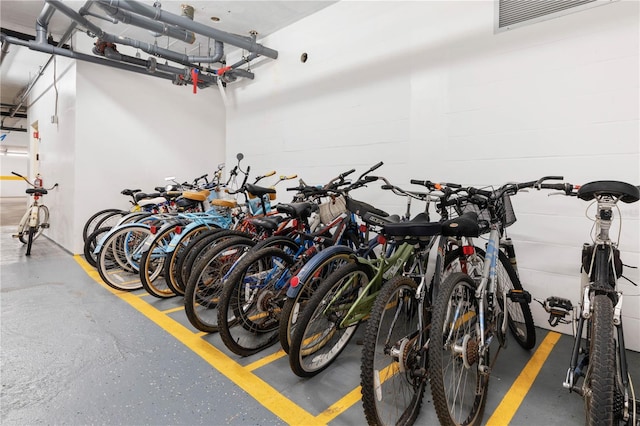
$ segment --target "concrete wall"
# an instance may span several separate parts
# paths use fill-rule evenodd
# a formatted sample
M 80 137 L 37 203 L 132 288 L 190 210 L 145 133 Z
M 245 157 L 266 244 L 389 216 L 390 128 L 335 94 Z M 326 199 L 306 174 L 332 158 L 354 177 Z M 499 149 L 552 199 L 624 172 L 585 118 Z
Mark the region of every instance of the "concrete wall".
M 38 123 L 41 139 L 38 145 L 40 153 L 40 169 L 46 185 L 58 182 L 61 187 L 44 198 L 51 211 L 51 227 L 47 232 L 48 236 L 72 253 L 82 253 L 83 247 L 81 232 L 86 221 L 93 213 L 105 208 L 130 208 L 128 201 L 120 192 L 124 188 L 139 188 L 151 192 L 155 186 L 164 186 L 166 176 L 176 176 L 180 181 L 190 180 L 205 173 L 212 173 L 224 157 L 225 111 L 217 89 L 200 91 L 194 96 L 189 88 L 174 86 L 170 82 L 151 77 L 82 62 L 71 61 L 57 57 L 58 124 L 51 123 L 55 105 L 55 91 L 53 85 L 53 68 L 48 69 L 30 95 L 29 123 Z
M 278 49 L 279 59 L 255 65 L 256 79 L 230 89 L 227 117 L 227 157 L 243 151 L 249 163 L 284 172 L 298 172 L 308 183 L 323 183 L 340 172 L 355 166 L 361 170 L 383 159 L 386 165 L 378 171 L 400 186 L 407 186 L 410 178 L 451 181 L 474 185 L 499 185 L 506 182 L 531 180 L 547 175 L 563 175 L 568 181 L 580 184 L 599 179 L 615 179 L 640 184 L 638 105 L 639 3 L 622 1 L 494 35 L 494 2 L 429 2 L 376 2 L 340 2 L 261 41 Z M 556 294 L 577 301 L 580 247 L 589 238 L 592 223 L 583 216 L 588 203 L 565 197 L 528 192 L 513 199 L 519 221 L 509 230 L 517 245 L 522 281 L 537 299 Z M 638 265 L 640 248 L 638 205 L 620 205 L 625 224 L 620 244 L 626 264 Z M 640 297 L 626 297 L 624 307 L 628 346 L 640 350 Z M 403 212 L 404 202 L 374 187 L 352 194 L 393 212 Z M 532 305 L 537 325 L 547 326 L 547 314 L 536 304 Z M 637 288 L 621 280 L 620 288 L 631 296 L 639 294 Z M 626 269 L 625 275 L 640 282 L 637 270 Z M 306 64 L 299 61 L 303 51 L 309 55 Z

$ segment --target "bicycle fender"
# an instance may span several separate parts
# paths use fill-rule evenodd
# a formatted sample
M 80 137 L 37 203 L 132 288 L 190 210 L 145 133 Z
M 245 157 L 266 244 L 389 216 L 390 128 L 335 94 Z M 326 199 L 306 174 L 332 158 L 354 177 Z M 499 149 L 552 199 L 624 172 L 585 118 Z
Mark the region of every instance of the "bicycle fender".
M 114 226 L 109 232 L 104 235 L 96 245 L 94 249 L 93 254 L 99 254 L 100 250 L 101 250 L 104 243 L 112 234 L 123 229 L 135 227 L 142 226 L 146 227 L 150 229 L 149 225 L 137 223 L 129 223 L 131 224 L 126 224 L 122 226 Z
M 174 234 L 170 242 L 165 248 L 166 253 L 171 253 L 175 250 L 182 240 L 189 232 L 195 228 L 201 227 L 207 229 L 218 228 L 218 226 L 214 224 L 210 223 L 205 223 L 191 222 L 184 226 L 180 234 Z
M 322 263 L 328 259 L 337 255 L 347 254 L 357 256 L 354 250 L 347 246 L 339 245 L 335 246 L 332 246 L 321 251 L 312 257 L 300 270 L 296 275 L 299 279 L 299 283 L 296 287 L 290 286 L 287 291 L 287 297 L 295 298 L 304 284 L 309 279 L 309 275 Z

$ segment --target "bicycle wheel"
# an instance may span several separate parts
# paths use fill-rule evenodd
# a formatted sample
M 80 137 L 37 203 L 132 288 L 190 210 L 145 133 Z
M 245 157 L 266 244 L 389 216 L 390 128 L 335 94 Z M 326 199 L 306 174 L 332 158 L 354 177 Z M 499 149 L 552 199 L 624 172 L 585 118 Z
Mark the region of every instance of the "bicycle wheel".
M 170 280 L 171 284 L 184 291 L 186 287 L 186 283 L 183 279 L 183 270 L 184 263 L 189 256 L 191 256 L 193 250 L 199 251 L 206 245 L 205 241 L 217 232 L 221 231 L 221 229 L 211 229 L 202 232 L 191 238 L 185 246 L 175 250 L 171 257 L 170 274 Z
M 225 276 L 237 260 L 249 249 L 255 245 L 255 241 L 242 237 L 237 237 L 224 240 L 218 244 L 196 263 L 185 290 L 184 301 L 186 315 L 192 325 L 199 330 L 210 333 L 218 331 L 218 317 L 217 308 L 223 288 Z
M 93 268 L 97 267 L 97 254 L 94 254 L 94 251 L 98 243 L 111 229 L 111 227 L 103 227 L 96 230 L 88 236 L 85 242 L 83 251 L 86 260 Z
M 428 335 L 429 318 L 424 311 L 421 325 L 419 311 L 420 305 L 416 296 L 417 284 L 412 278 L 397 276 L 386 282 L 376 298 L 365 332 L 362 353 L 361 376 L 362 401 L 367 422 L 371 425 L 412 425 L 419 413 L 424 394 L 427 377 L 427 352 L 422 349 Z
M 28 232 L 27 250 L 26 253 L 27 256 L 30 256 L 31 252 L 32 245 L 34 238 L 35 233 L 36 235 L 36 230 L 37 228 L 33 226 L 30 226 Z
M 112 214 L 121 212 L 120 209 L 112 209 L 107 209 L 101 210 L 92 215 L 86 222 L 83 228 L 82 234 L 83 238 L 83 242 L 86 242 L 89 235 L 102 226 L 97 225 L 102 219 Z
M 197 245 L 191 249 L 189 251 L 185 258 L 181 267 L 176 266 L 176 270 L 174 275 L 176 279 L 175 285 L 183 291 L 186 291 L 186 286 L 189 281 L 192 272 L 195 265 L 208 251 L 213 249 L 215 245 L 230 238 L 239 237 L 243 237 L 251 239 L 251 235 L 241 231 L 220 229 L 213 234 Z
M 352 261 L 348 254 L 339 254 L 321 263 L 314 271 L 310 273 L 311 278 L 308 283 L 305 283 L 294 298 L 287 297 L 282 310 L 279 331 L 279 340 L 284 352 L 289 353 L 291 338 L 295 329 L 296 322 L 302 313 L 309 300 L 315 291 L 330 274 L 346 263 Z
M 535 327 L 529 304 L 524 301 L 517 301 L 507 300 L 508 320 L 508 325 L 511 332 L 517 343 L 524 349 L 529 350 L 535 346 L 536 340 L 536 336 Z M 503 290 L 508 294 L 511 290 L 521 293 L 523 288 L 517 274 L 506 255 L 500 250 L 496 273 L 497 282 L 496 295 L 500 309 L 504 309 Z M 502 325 L 498 324 L 498 328 Z
M 106 284 L 116 289 L 128 291 L 142 288 L 137 265 L 141 256 L 138 250 L 147 238 L 152 238 L 153 236 L 148 226 L 139 224 L 128 224 L 117 230 L 107 237 L 98 255 L 97 269 L 101 277 Z
M 592 304 L 593 313 L 589 324 L 590 330 L 590 341 L 589 364 L 584 383 L 585 389 L 584 393 L 586 413 L 586 422 L 589 426 L 614 424 L 614 403 L 616 370 L 616 343 L 614 339 L 613 306 L 611 299 L 607 295 L 597 294 L 593 297 Z
M 164 270 L 163 274 L 169 288 L 177 295 L 184 295 L 185 286 L 178 281 L 178 276 L 177 269 L 179 259 L 181 259 L 191 243 L 199 236 L 204 234 L 208 234 L 211 230 L 208 226 L 204 225 L 189 230 L 181 236 L 175 247 L 167 254 L 167 258 L 164 263 Z
M 478 334 L 479 310 L 478 301 L 475 296 L 476 283 L 466 274 L 455 272 L 448 276 L 444 281 L 433 305 L 433 310 L 428 358 L 430 381 L 434 405 L 441 425 L 475 425 L 481 422 L 485 405 L 489 375 L 480 371 L 480 355 L 479 350 L 480 338 Z
M 355 332 L 357 324 L 345 328 L 339 325 L 363 288 L 367 285 L 369 278 L 364 268 L 356 263 L 348 263 L 331 274 L 314 293 L 296 324 L 291 340 L 289 356 L 290 367 L 295 374 L 301 377 L 311 377 L 326 369 L 337 357 L 345 347 Z
M 220 336 L 227 347 L 233 352 L 242 356 L 249 356 L 277 342 L 280 313 L 291 276 L 290 268 L 294 260 L 280 248 L 268 247 L 247 255 L 236 265 L 225 283 L 218 308 L 218 323 Z
M 167 278 L 163 273 L 163 268 L 167 258 L 166 248 L 175 232 L 175 228 L 182 225 L 177 223 L 167 227 L 155 235 L 149 246 L 144 248 L 146 251 L 141 256 L 139 271 L 140 281 L 144 289 L 150 294 L 159 298 L 169 298 L 176 295 L 168 285 Z

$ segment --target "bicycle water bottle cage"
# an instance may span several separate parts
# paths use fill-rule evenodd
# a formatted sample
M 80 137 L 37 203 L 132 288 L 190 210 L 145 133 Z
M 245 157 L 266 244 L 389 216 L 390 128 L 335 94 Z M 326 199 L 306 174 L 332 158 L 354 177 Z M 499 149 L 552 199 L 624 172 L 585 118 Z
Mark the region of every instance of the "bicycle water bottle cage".
M 573 311 L 573 306 L 571 302 L 567 299 L 552 296 L 548 298 L 543 302 L 537 300 L 550 315 L 548 322 L 553 327 L 557 326 L 560 323 L 567 324 L 570 322 L 564 318 Z

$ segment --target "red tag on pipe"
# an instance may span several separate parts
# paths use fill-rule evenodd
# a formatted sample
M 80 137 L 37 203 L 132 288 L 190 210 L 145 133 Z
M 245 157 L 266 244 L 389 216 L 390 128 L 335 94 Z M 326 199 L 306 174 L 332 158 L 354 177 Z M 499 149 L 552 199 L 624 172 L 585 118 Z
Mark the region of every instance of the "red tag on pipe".
M 231 66 L 225 66 L 227 67 L 223 67 L 217 70 L 217 75 L 221 75 L 225 73 L 230 70 L 231 70 Z
M 195 94 L 197 93 L 198 75 L 198 70 L 194 68 L 191 72 L 192 76 L 193 86 L 193 93 Z

